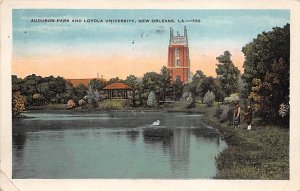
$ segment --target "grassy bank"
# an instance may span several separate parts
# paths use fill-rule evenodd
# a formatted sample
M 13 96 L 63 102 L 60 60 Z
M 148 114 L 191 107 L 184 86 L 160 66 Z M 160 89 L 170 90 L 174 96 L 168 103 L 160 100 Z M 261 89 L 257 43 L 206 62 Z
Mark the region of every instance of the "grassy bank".
M 57 109 L 61 110 L 62 109 L 66 109 L 66 104 L 47 104 L 49 105 L 34 106 L 30 106 L 27 108 L 25 109 L 28 110 L 41 110 L 48 109 L 53 110 Z
M 228 148 L 217 157 L 217 164 L 218 172 L 215 178 L 220 179 L 289 179 L 289 129 L 277 126 L 264 126 L 260 125 L 260 122 L 254 119 L 253 126 L 251 131 L 246 131 L 246 124 L 243 124 L 242 127 L 236 129 L 228 124 L 228 122 L 221 124 L 216 117 L 214 117 L 217 107 L 216 105 L 212 107 L 207 107 L 201 104 L 196 105 L 198 111 L 203 113 L 205 122 L 206 123 L 218 129 L 223 134 L 225 139 L 228 144 Z

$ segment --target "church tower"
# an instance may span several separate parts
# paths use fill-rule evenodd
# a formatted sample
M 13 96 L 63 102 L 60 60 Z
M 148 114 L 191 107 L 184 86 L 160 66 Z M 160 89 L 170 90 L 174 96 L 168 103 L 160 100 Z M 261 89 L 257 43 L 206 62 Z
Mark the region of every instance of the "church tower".
M 176 36 L 174 36 L 172 27 L 171 29 L 170 27 L 170 36 L 168 54 L 168 68 L 170 72 L 171 80 L 174 81 L 178 78 L 184 83 L 188 83 L 189 82 L 190 70 L 190 65 L 189 52 L 188 41 L 187 30 L 185 26 L 184 29 L 184 35 L 180 36 L 178 30 Z

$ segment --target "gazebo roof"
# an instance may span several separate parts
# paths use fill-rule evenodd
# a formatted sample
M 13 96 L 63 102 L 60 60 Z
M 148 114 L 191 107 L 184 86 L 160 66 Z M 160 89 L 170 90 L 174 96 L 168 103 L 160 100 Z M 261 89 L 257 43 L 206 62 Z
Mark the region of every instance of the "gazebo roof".
M 108 85 L 103 89 L 106 90 L 119 90 L 117 89 L 121 90 L 121 89 L 125 90 L 132 89 L 131 87 L 126 84 L 118 82 L 115 83 L 113 83 Z

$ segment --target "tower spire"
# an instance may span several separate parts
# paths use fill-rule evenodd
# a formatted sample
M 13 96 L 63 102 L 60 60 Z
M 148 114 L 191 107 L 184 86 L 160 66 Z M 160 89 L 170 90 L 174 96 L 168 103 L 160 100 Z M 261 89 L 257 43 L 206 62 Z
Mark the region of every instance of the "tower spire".
M 184 36 L 186 40 L 186 44 L 188 45 L 188 40 L 187 29 L 185 25 L 184 27 Z

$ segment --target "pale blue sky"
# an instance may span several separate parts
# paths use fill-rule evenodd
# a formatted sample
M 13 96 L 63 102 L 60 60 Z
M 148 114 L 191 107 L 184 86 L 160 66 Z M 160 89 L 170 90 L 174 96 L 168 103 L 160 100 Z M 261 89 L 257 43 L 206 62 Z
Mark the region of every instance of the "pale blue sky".
M 24 45 L 38 49 L 42 47 L 48 46 L 53 49 L 61 47 L 71 47 L 76 49 L 76 46 L 83 45 L 93 51 L 93 44 L 103 45 L 119 43 L 131 45 L 130 42 L 134 41 L 136 46 L 141 44 L 157 45 L 164 41 L 164 45 L 168 43 L 169 33 L 169 26 L 177 30 L 182 34 L 184 24 L 188 29 L 189 39 L 194 45 L 209 44 L 213 47 L 216 42 L 216 46 L 229 44 L 242 46 L 254 38 L 263 31 L 269 31 L 275 26 L 283 26 L 289 22 L 289 10 L 49 10 L 26 10 L 22 10 L 13 10 L 13 32 L 14 46 L 17 48 Z M 149 24 L 133 23 L 124 24 L 90 23 L 34 23 L 30 22 L 32 18 L 82 18 L 80 19 L 88 18 L 105 19 L 109 18 L 134 19 L 176 19 L 201 19 L 201 23 L 176 23 L 169 24 L 153 23 Z M 22 53 L 34 54 L 35 51 L 30 49 Z M 35 50 L 38 52 L 42 50 Z
M 15 58 L 23 59 L 21 58 L 55 55 L 63 55 L 72 57 L 72 55 L 97 55 L 99 56 L 118 55 L 149 58 L 154 57 L 161 58 L 161 63 L 166 63 L 169 38 L 169 31 L 171 27 L 183 34 L 183 27 L 186 26 L 188 30 L 189 42 L 191 58 L 195 60 L 201 59 L 200 57 L 210 56 L 214 58 L 222 53 L 226 50 L 230 50 L 233 55 L 239 54 L 243 46 L 264 31 L 269 31 L 276 26 L 283 27 L 290 19 L 290 10 L 123 10 L 95 9 L 91 10 L 49 9 L 15 9 L 13 12 L 13 54 Z M 45 18 L 56 19 L 60 18 L 79 19 L 134 19 L 137 21 L 140 19 L 175 19 L 200 19 L 201 23 L 148 23 L 144 24 L 140 23 L 118 23 L 112 24 L 104 23 L 47 23 L 41 22 L 39 23 L 31 22 L 31 19 L 43 19 Z M 42 65 L 46 62 L 39 61 Z M 34 60 L 38 63 L 38 57 Z M 14 64 L 18 67 L 18 62 Z

